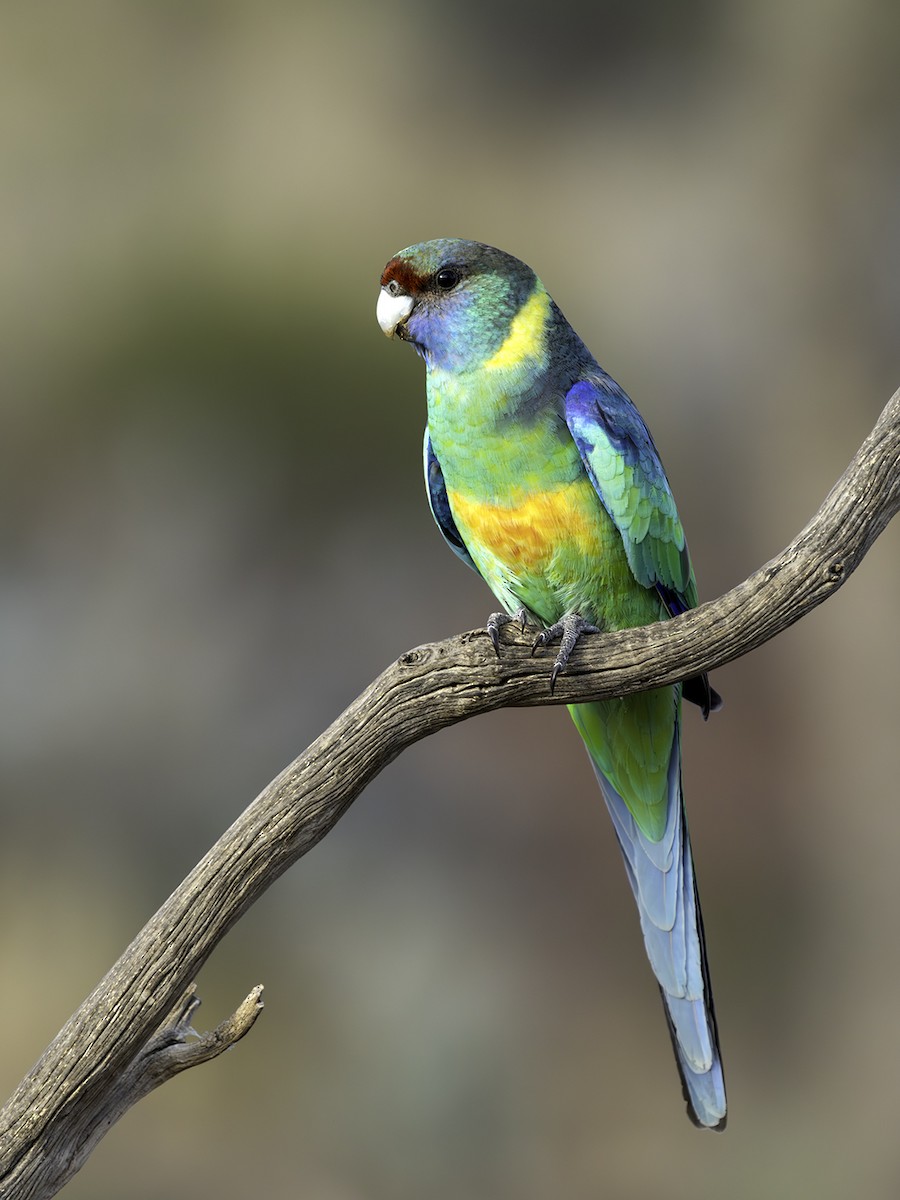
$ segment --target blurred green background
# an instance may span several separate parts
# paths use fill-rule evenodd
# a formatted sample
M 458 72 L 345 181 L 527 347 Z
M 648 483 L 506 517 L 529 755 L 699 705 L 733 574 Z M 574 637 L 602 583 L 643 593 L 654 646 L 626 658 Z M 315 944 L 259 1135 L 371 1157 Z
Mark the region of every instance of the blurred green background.
M 428 513 L 419 469 L 425 395 L 420 362 L 382 337 L 373 319 L 378 277 L 389 255 L 415 240 L 450 234 L 494 242 L 532 264 L 597 356 L 638 402 L 663 452 L 706 598 L 722 592 L 779 550 L 813 513 L 900 381 L 900 7 L 878 0 L 402 4 L 91 0 L 76 4 L 6 3 L 0 45 L 0 347 L 3 363 L 0 506 L 0 959 L 3 971 L 1 1086 L 6 1095 L 138 928 L 244 805 L 392 659 L 411 646 L 481 624 L 492 604 L 486 589 L 446 551 Z M 900 529 L 890 527 L 842 593 L 772 644 L 715 675 L 727 708 L 707 725 L 688 713 L 685 775 L 732 1107 L 725 1136 L 701 1135 L 686 1120 L 662 1014 L 614 838 L 575 733 L 560 710 L 506 711 L 416 745 L 378 779 L 333 832 L 245 917 L 200 976 L 201 1026 L 215 1025 L 259 981 L 266 985 L 266 1013 L 245 1043 L 146 1098 L 111 1132 L 65 1194 L 72 1198 L 305 1196 L 318 1200 L 495 1198 L 896 1196 L 900 1182 L 896 1113 L 900 1110 L 897 637 Z

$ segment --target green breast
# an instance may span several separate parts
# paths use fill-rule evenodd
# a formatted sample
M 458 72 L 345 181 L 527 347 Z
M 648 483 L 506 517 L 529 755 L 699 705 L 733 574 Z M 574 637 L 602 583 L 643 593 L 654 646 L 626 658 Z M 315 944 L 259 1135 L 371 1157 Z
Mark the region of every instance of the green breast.
M 516 400 L 471 372 L 460 378 L 434 375 L 428 380 L 429 426 L 433 449 L 442 467 L 453 518 L 481 574 L 505 608 L 511 611 L 523 605 L 547 624 L 573 610 L 608 628 L 645 623 L 659 617 L 658 600 L 635 581 L 625 555 L 621 536 L 601 503 L 587 475 L 567 426 L 552 406 L 525 413 L 516 410 Z

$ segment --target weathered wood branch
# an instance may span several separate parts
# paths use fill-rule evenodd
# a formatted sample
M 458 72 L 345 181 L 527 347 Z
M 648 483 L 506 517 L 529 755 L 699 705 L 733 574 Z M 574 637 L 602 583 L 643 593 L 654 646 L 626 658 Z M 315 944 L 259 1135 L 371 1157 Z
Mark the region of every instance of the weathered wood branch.
M 530 642 L 509 625 L 500 661 L 481 630 L 411 650 L 394 663 L 299 757 L 272 782 L 225 833 L 142 930 L 99 985 L 58 1034 L 0 1112 L 0 1197 L 10 1200 L 50 1197 L 75 1173 L 102 1135 L 133 1102 L 178 1071 L 213 1056 L 247 1032 L 262 1004 L 257 988 L 231 1019 L 195 1043 L 187 1041 L 194 1000 L 185 998 L 192 980 L 223 936 L 265 889 L 327 833 L 374 776 L 413 742 L 456 722 L 497 708 L 606 698 L 672 682 L 721 665 L 763 644 L 837 591 L 900 507 L 900 390 L 817 513 L 784 552 L 720 598 L 667 623 L 584 639 L 551 699 L 546 656 L 531 657 Z

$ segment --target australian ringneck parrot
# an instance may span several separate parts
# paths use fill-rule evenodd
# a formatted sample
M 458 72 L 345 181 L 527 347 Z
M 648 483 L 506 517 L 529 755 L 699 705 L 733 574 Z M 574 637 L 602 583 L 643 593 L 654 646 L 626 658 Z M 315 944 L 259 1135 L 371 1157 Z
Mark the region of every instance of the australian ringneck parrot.
M 512 618 L 540 626 L 536 646 L 560 642 L 551 687 L 582 631 L 641 626 L 682 612 L 697 604 L 697 590 L 685 538 L 660 458 L 642 417 L 624 391 L 601 369 L 528 265 L 492 247 L 467 240 L 441 239 L 410 246 L 393 257 L 384 268 L 376 313 L 383 332 L 411 343 L 427 364 L 427 420 L 423 463 L 432 514 L 450 548 L 484 579 L 505 611 L 490 616 L 487 629 L 499 650 L 498 629 Z M 647 953 L 660 986 L 690 1116 L 700 1126 L 722 1130 L 727 1119 L 724 1081 L 682 790 L 680 736 L 682 695 L 700 705 L 705 716 L 721 702 L 703 676 L 684 683 L 602 702 L 571 705 L 569 711 L 591 759 L 623 853 L 628 878 L 637 902 Z

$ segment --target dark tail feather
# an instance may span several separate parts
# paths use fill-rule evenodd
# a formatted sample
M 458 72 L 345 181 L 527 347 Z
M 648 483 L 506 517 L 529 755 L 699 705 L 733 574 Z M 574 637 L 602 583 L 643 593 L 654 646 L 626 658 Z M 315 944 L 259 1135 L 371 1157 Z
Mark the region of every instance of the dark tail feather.
M 686 679 L 682 686 L 682 694 L 684 699 L 700 707 L 704 720 L 708 719 L 710 713 L 720 711 L 724 705 L 721 695 L 712 687 L 707 674 L 703 674 Z

